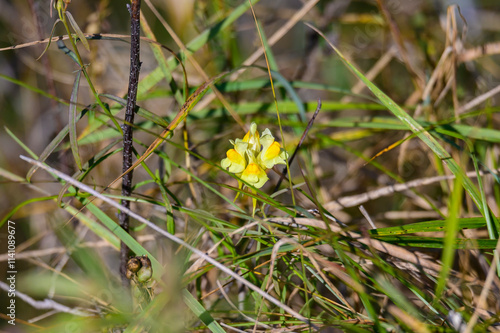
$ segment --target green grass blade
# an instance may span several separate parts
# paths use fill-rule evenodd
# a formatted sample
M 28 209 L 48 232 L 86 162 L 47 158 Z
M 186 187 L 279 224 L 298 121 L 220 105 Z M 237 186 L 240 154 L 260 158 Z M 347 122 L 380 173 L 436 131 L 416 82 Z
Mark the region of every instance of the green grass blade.
M 210 314 L 192 295 L 188 290 L 184 289 L 183 288 L 182 292 L 185 304 L 189 307 L 196 317 L 204 323 L 211 332 L 218 333 L 225 333 L 224 329 L 220 325 Z
M 138 256 L 143 255 L 147 255 L 152 262 L 153 270 L 153 276 L 156 280 L 160 280 L 164 272 L 164 270 L 162 266 L 154 256 L 145 249 L 129 234 L 107 215 L 103 211 L 93 204 L 86 199 L 82 199 L 82 204 L 86 205 L 86 208 L 102 223 L 114 234 L 123 242 Z
M 442 257 L 442 268 L 440 272 L 436 288 L 433 304 L 437 304 L 447 284 L 449 272 L 451 271 L 455 254 L 455 250 L 454 245 L 457 241 L 456 237 L 459 229 L 458 224 L 458 218 L 460 215 L 460 209 L 462 202 L 462 196 L 463 190 L 460 179 L 456 178 L 454 182 L 454 186 L 450 200 L 449 209 L 449 216 L 445 228 L 446 232 L 444 240 Z
M 444 239 L 441 237 L 429 237 L 407 236 L 377 236 L 373 238 L 389 243 L 406 247 L 415 247 L 439 249 L 444 249 Z M 470 239 L 456 238 L 453 244 L 453 249 L 494 249 L 498 241 L 489 239 Z
M 25 152 L 29 154 L 32 158 L 36 159 L 39 157 L 27 146 L 9 129 L 5 126 L 4 127 L 4 128 L 7 133 Z
M 70 144 L 73 156 L 76 164 L 79 170 L 82 170 L 82 164 L 80 156 L 79 151 L 77 136 L 77 131 L 76 126 L 78 119 L 76 114 L 76 110 L 78 94 L 79 87 L 80 83 L 81 71 L 78 71 L 75 79 L 72 91 L 70 100 L 69 115 L 69 122 L 68 126 L 69 130 Z
M 370 234 L 378 236 L 395 235 L 401 235 L 414 233 L 421 232 L 440 232 L 445 231 L 446 225 L 448 224 L 448 220 L 434 220 L 432 221 L 428 221 L 409 224 L 404 225 L 395 227 L 390 227 L 373 229 L 369 230 Z M 457 219 L 457 229 L 473 229 L 480 228 L 486 226 L 486 221 L 484 217 L 480 217 L 476 218 L 469 218 Z

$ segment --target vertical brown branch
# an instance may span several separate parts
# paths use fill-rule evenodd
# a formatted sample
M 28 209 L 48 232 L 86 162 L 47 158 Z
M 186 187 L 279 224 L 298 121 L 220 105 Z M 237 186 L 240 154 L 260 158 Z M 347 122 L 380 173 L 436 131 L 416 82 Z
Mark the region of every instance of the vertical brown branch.
M 133 154 L 132 137 L 133 137 L 132 128 L 134 120 L 134 113 L 136 106 L 136 102 L 140 65 L 140 0 L 132 0 L 132 4 L 129 8 L 131 17 L 131 41 L 130 64 L 130 70 L 127 105 L 126 104 L 125 123 L 123 126 L 123 159 L 122 170 L 125 172 L 131 167 Z M 125 243 L 121 242 L 120 261 L 120 271 L 123 286 L 129 286 L 129 281 L 126 276 L 126 265 L 129 254 L 129 249 Z M 132 178 L 133 172 L 131 171 L 123 176 L 122 181 L 122 196 L 130 196 L 132 185 Z M 125 231 L 129 232 L 129 216 L 123 212 L 119 213 L 119 221 L 120 225 Z M 122 200 L 121 204 L 127 208 L 130 208 L 130 201 Z

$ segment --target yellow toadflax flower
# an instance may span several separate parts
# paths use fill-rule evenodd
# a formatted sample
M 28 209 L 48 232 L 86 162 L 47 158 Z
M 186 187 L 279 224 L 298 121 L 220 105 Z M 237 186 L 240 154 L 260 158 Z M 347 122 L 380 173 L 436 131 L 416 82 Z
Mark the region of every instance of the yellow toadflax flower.
M 257 125 L 252 123 L 249 130 L 246 134 L 243 139 L 229 140 L 234 147 L 226 152 L 226 158 L 221 161 L 221 166 L 255 188 L 260 188 L 266 183 L 268 179 L 266 171 L 277 164 L 286 164 L 286 160 L 288 155 L 278 142 L 276 142 L 269 129 L 264 130 L 261 137 L 257 130 Z M 256 199 L 253 199 L 254 205 L 253 209 L 255 213 Z M 242 183 L 238 181 L 240 189 L 242 187 Z

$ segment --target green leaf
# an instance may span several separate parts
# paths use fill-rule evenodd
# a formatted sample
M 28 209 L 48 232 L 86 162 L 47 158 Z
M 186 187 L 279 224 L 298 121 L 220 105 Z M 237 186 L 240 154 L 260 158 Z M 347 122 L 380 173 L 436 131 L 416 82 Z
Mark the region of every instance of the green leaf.
M 220 333 L 225 333 L 224 329 L 220 325 L 210 314 L 192 295 L 188 290 L 184 289 L 183 288 L 182 292 L 185 304 L 187 305 L 196 316 L 200 320 L 206 325 L 211 332 Z
M 79 154 L 79 150 L 77 136 L 76 124 L 78 120 L 76 113 L 77 100 L 81 74 L 81 71 L 78 71 L 75 79 L 72 91 L 70 100 L 69 113 L 69 125 L 68 123 L 70 142 L 72 153 L 79 170 L 82 170 L 82 166 L 81 159 Z
M 444 248 L 444 239 L 441 237 L 428 237 L 406 236 L 373 236 L 373 238 L 386 242 L 400 246 L 415 247 L 429 248 L 440 249 Z M 497 242 L 496 240 L 484 239 L 456 239 L 453 243 L 453 248 L 458 249 L 495 249 Z
M 75 31 L 79 38 L 79 39 L 87 51 L 90 51 L 89 45 L 87 40 L 85 36 L 81 30 L 73 17 L 69 11 L 65 11 L 66 15 L 71 25 Z
M 435 297 L 433 304 L 436 304 L 442 295 L 448 281 L 448 275 L 452 268 L 455 255 L 455 250 L 454 245 L 457 241 L 457 234 L 459 230 L 458 223 L 458 217 L 460 216 L 462 200 L 463 189 L 460 185 L 461 180 L 457 178 L 454 182 L 454 186 L 450 200 L 449 207 L 449 217 L 447 221 L 445 229 L 446 231 L 443 245 L 442 260 L 441 258 L 442 268 L 440 272 L 436 288 Z
M 86 208 L 114 234 L 123 242 L 138 256 L 143 255 L 147 255 L 151 261 L 153 268 L 153 276 L 155 280 L 160 280 L 164 272 L 163 266 L 159 263 L 157 259 L 143 247 L 128 233 L 122 228 L 99 208 L 90 202 L 86 199 L 81 199 L 82 204 L 86 205 Z
M 435 220 L 431 221 L 421 222 L 394 227 L 390 227 L 374 229 L 369 230 L 370 234 L 375 236 L 398 235 L 408 234 L 420 232 L 434 232 L 445 231 L 445 228 L 448 222 L 447 220 Z M 457 219 L 457 225 L 458 229 L 473 229 L 480 228 L 486 226 L 486 222 L 484 217 L 480 217 L 476 218 L 467 218 Z

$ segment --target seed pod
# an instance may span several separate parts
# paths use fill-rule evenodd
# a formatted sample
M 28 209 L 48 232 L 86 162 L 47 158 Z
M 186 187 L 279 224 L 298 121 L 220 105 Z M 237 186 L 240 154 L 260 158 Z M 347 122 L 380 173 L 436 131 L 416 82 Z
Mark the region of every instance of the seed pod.
M 137 273 L 137 278 L 139 282 L 143 283 L 151 279 L 152 275 L 152 271 L 151 262 L 149 258 L 145 255 L 141 256 L 143 257 L 139 257 L 142 266 Z
M 128 261 L 126 267 L 127 267 L 127 271 L 131 271 L 132 273 L 136 273 L 140 269 L 142 265 L 141 262 L 140 257 L 131 257 Z

